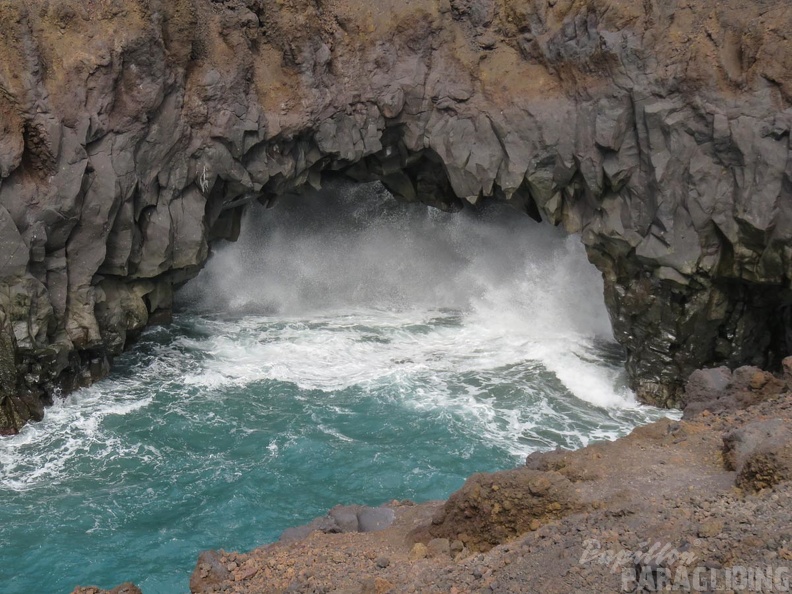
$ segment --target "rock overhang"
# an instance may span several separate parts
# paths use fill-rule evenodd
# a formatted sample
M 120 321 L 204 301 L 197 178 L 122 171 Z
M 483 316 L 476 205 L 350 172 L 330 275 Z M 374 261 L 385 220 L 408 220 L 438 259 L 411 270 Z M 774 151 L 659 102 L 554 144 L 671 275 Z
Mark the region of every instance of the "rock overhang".
M 602 271 L 615 337 L 625 347 L 631 383 L 644 401 L 672 407 L 689 372 L 705 364 L 775 364 L 788 352 L 792 179 L 790 144 L 792 80 L 782 66 L 792 64 L 792 49 L 783 42 L 784 25 L 792 22 L 792 9 L 780 0 L 763 8 L 702 0 L 677 9 L 604 2 L 449 2 L 437 0 L 371 6 L 356 2 L 322 5 L 296 0 L 278 6 L 265 0 L 148 2 L 119 0 L 94 7 L 63 0 L 37 10 L 3 2 L 0 84 L 0 301 L 4 376 L 0 425 L 10 432 L 39 414 L 41 400 L 88 383 L 107 372 L 110 360 L 152 319 L 167 319 L 174 289 L 201 270 L 213 241 L 237 236 L 242 209 L 255 200 L 267 204 L 336 172 L 359 181 L 379 180 L 396 196 L 451 211 L 485 196 L 509 202 L 530 215 L 581 234 L 591 261 Z

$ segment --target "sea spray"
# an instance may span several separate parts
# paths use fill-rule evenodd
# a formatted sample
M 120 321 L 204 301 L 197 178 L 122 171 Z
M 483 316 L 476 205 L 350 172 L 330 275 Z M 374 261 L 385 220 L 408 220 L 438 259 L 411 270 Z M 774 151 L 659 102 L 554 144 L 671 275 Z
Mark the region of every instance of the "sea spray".
M 612 344 L 599 275 L 588 262 L 578 240 L 505 207 L 478 209 L 451 215 L 417 205 L 399 205 L 378 186 L 344 187 L 249 212 L 239 243 L 220 246 L 204 272 L 184 290 L 173 325 L 148 329 L 133 349 L 118 360 L 111 377 L 49 408 L 44 421 L 0 442 L 0 579 L 4 593 L 67 592 L 78 582 L 109 587 L 129 578 L 150 594 L 184 592 L 198 552 L 208 548 L 247 549 L 275 539 L 283 529 L 308 521 L 338 503 L 376 504 L 395 498 L 422 500 L 446 497 L 474 472 L 515 466 L 536 449 L 579 447 L 598 439 L 612 439 L 667 412 L 638 406 L 624 386 L 619 349 Z
M 249 209 L 240 241 L 217 251 L 199 279 L 181 293 L 181 300 L 211 311 L 249 311 L 294 315 L 369 307 L 380 309 L 469 309 L 474 305 L 483 310 L 489 301 L 493 310 L 512 312 L 522 323 L 540 322 L 550 332 L 564 330 L 596 336 L 610 336 L 610 327 L 602 299 L 602 284 L 599 273 L 587 261 L 580 241 L 547 224 L 539 224 L 513 208 L 498 203 L 453 214 L 419 205 L 398 203 L 378 184 L 337 184 L 325 191 L 285 198 L 272 209 Z
M 612 341 L 609 319 L 603 303 L 602 277 L 588 262 L 580 240 L 546 224 L 540 224 L 507 205 L 496 204 L 452 214 L 419 205 L 398 203 L 378 184 L 336 184 L 324 191 L 293 197 L 270 210 L 250 210 L 244 224 L 245 232 L 239 242 L 218 251 L 198 279 L 180 296 L 193 310 L 266 314 L 301 317 L 368 310 L 383 312 L 457 312 L 463 317 L 462 330 L 440 340 L 466 359 L 478 350 L 499 354 L 491 362 L 473 358 L 473 366 L 510 364 L 528 359 L 538 361 L 554 372 L 574 395 L 602 406 L 635 404 L 630 393 L 621 384 L 620 373 L 603 367 L 591 351 L 596 342 Z M 305 360 L 293 380 L 304 386 L 320 362 Z M 391 368 L 388 360 L 368 360 L 359 353 L 355 361 L 373 366 L 370 373 L 381 374 Z M 256 364 L 279 359 L 263 347 L 264 352 L 246 353 Z M 336 351 L 339 358 L 351 353 L 346 346 Z M 452 353 L 446 351 L 445 358 L 457 365 Z M 338 359 L 332 366 L 342 370 L 343 362 Z

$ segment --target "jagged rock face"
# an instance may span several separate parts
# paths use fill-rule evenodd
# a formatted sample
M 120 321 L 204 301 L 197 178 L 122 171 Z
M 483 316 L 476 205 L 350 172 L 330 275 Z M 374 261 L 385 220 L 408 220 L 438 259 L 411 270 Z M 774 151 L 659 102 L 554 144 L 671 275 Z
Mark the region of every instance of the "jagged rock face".
M 168 319 L 174 287 L 198 273 L 214 240 L 237 236 L 242 208 L 255 201 L 267 204 L 335 173 L 363 181 L 381 180 L 397 197 L 455 211 L 465 200 L 496 199 L 582 235 L 592 262 L 602 271 L 615 334 L 628 353 L 627 369 L 641 399 L 663 405 L 675 405 L 683 378 L 703 364 L 773 364 L 788 352 L 792 242 L 792 108 L 792 8 L 786 0 L 752 3 L 706 0 L 637 3 L 625 0 L 429 0 L 366 2 L 358 0 L 132 0 L 19 2 L 0 0 L 0 430 L 10 432 L 39 413 L 41 400 L 99 378 L 129 339 L 154 319 Z

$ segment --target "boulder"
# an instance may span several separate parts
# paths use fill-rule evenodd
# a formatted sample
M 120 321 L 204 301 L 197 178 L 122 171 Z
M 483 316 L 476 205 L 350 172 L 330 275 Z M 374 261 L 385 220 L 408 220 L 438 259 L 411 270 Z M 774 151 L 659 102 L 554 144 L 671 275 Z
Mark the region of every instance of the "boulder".
M 327 533 L 371 532 L 387 529 L 393 522 L 396 516 L 395 511 L 389 507 L 372 507 L 356 505 L 346 506 L 339 505 L 330 510 L 327 515 L 316 519 L 306 525 L 287 529 L 280 535 L 279 542 L 291 542 L 301 540 L 307 537 L 313 532 L 317 531 Z
M 687 383 L 681 400 L 685 419 L 691 419 L 705 410 L 712 412 L 719 412 L 747 407 L 779 394 L 785 389 L 785 383 L 770 373 L 753 366 L 744 366 L 736 369 L 733 373 L 726 367 L 698 370 L 692 373 Z
M 231 578 L 231 574 L 221 561 L 221 554 L 215 551 L 204 551 L 199 555 L 198 562 L 190 578 L 189 586 L 192 594 L 202 594 L 216 591 L 215 587 L 220 585 L 227 581 Z
M 747 490 L 756 491 L 767 488 L 771 488 L 780 482 L 792 479 L 792 430 L 782 421 L 778 419 L 754 421 L 743 427 L 731 431 L 723 437 L 723 448 L 724 462 L 727 469 L 736 471 L 736 485 Z
M 460 540 L 471 550 L 487 550 L 509 539 L 534 529 L 543 523 L 583 509 L 584 505 L 580 500 L 571 481 L 557 471 L 538 471 L 527 467 L 489 474 L 476 474 L 469 478 L 461 489 L 453 494 L 433 520 L 433 524 L 429 532 L 432 537 L 449 541 Z

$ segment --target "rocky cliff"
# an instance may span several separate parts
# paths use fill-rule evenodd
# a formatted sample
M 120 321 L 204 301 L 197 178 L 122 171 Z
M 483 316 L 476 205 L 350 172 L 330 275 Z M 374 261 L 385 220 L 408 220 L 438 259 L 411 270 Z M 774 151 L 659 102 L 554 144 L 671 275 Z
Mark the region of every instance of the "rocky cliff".
M 485 199 L 508 201 L 521 211 L 581 234 L 592 262 L 602 271 L 616 338 L 626 348 L 628 373 L 641 399 L 663 405 L 676 404 L 681 380 L 702 364 L 776 364 L 789 350 L 792 254 L 792 40 L 792 6 L 785 0 L 643 0 L 249 0 L 0 0 L 0 431 L 12 432 L 40 412 L 49 398 L 101 377 L 128 340 L 153 320 L 168 319 L 174 289 L 199 271 L 215 239 L 236 237 L 242 210 L 253 201 L 268 205 L 336 174 L 363 181 L 380 180 L 397 197 L 450 210 Z

